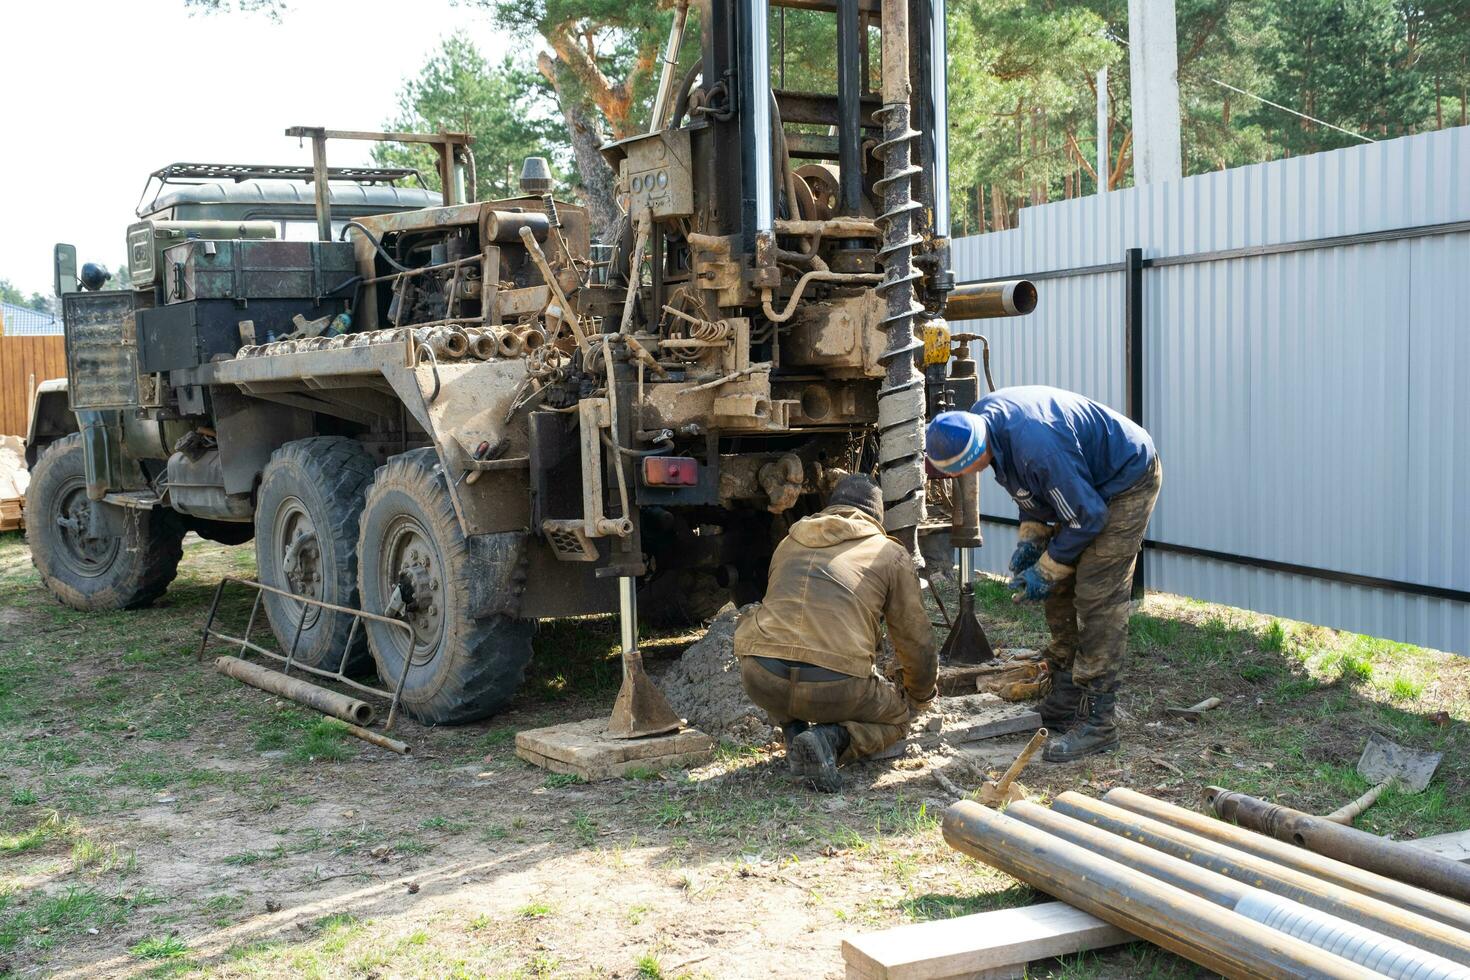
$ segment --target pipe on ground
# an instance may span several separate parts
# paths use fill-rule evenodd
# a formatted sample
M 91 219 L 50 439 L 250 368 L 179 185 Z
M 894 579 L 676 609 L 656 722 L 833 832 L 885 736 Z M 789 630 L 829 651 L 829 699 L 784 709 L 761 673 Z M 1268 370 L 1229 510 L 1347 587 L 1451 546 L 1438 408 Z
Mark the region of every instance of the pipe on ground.
M 1414 912 L 1466 932 L 1470 932 L 1470 907 L 1393 879 L 1343 863 L 1132 790 L 1120 788 L 1109 791 L 1104 797 L 1105 802 L 1213 842 L 1378 899 L 1405 910 Z
M 258 689 L 283 697 L 355 725 L 366 726 L 374 720 L 375 710 L 370 704 L 235 657 L 219 656 L 214 663 L 217 671 Z
M 1300 875 L 1306 881 L 1293 885 L 1288 871 L 1285 879 L 1274 876 L 1270 866 L 1258 868 L 1232 859 L 1227 850 L 1200 840 L 1199 845 L 1172 846 L 1158 835 L 1161 825 L 1075 793 L 1063 793 L 1051 809 L 1027 802 L 1013 804 L 1006 812 L 1024 822 L 1256 920 L 1265 921 L 1255 913 L 1274 915 L 1300 931 L 1292 934 L 1387 976 L 1410 978 L 1470 978 L 1470 971 L 1463 964 L 1466 953 L 1452 930 L 1435 921 L 1409 915 L 1378 901 Z M 1095 808 L 1078 807 L 1078 803 L 1096 804 Z
M 1210 786 L 1206 798 L 1222 818 L 1296 846 L 1465 902 L 1470 902 L 1470 867 L 1424 850 L 1245 794 Z
M 1085 911 L 1216 972 L 1233 977 L 1254 978 L 1363 977 L 1363 968 L 1339 957 L 1127 867 L 1118 862 L 969 801 L 960 801 L 947 808 L 942 826 L 945 839 L 953 847 Z

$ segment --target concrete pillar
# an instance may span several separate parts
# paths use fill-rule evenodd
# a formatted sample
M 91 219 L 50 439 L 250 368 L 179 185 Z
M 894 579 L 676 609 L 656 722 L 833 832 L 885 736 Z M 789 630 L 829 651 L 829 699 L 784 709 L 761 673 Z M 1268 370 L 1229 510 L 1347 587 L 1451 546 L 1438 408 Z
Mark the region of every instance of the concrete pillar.
M 1180 107 L 1177 72 L 1176 14 L 1174 0 L 1129 0 L 1129 45 L 1133 128 L 1134 176 L 1137 185 L 1180 179 L 1182 175 L 1180 135 Z

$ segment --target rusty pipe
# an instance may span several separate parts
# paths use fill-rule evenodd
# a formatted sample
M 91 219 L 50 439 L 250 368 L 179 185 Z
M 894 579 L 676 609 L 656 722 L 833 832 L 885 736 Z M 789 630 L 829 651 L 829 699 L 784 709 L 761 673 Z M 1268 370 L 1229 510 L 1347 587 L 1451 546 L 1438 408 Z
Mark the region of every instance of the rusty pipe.
M 526 352 L 533 351 L 543 346 L 546 342 L 546 334 L 540 329 L 533 325 L 527 325 L 512 328 L 512 332 L 520 339 L 522 348 Z
M 288 699 L 353 724 L 364 726 L 371 723 L 376 712 L 370 704 L 235 657 L 221 656 L 214 661 L 217 671 L 253 687 Z
M 1303 848 L 1464 902 L 1470 902 L 1470 867 L 1432 853 L 1287 807 L 1213 786 L 1207 789 L 1207 800 L 1222 818 Z
M 412 747 L 406 743 L 348 722 L 344 727 L 348 733 L 362 740 L 374 745 L 394 752 L 401 755 L 408 755 L 412 753 Z
M 487 328 L 472 328 L 466 332 L 469 338 L 469 349 L 471 354 L 479 360 L 490 360 L 498 355 L 498 346 L 492 331 Z
M 1035 310 L 1038 300 L 1038 290 L 1030 280 L 1012 280 L 965 284 L 956 287 L 947 297 L 944 316 L 951 321 L 957 321 L 1029 315 Z
M 942 832 L 950 846 L 1129 932 L 1214 971 L 1231 977 L 1252 978 L 1362 977 L 1364 970 L 1348 961 L 1220 907 L 1203 898 L 1139 872 L 1123 864 L 970 801 L 961 800 L 946 809 Z
M 1076 792 L 1066 792 L 1057 797 L 1052 808 L 1058 813 L 1210 873 L 1244 882 L 1318 911 L 1418 947 L 1456 962 L 1470 965 L 1470 934 L 1381 900 L 1278 865 Z
M 1310 943 L 1323 948 L 1323 937 L 1343 943 L 1332 951 L 1359 965 L 1403 977 L 1464 977 L 1470 974 L 1453 961 L 1419 947 L 1417 934 L 1392 935 L 1351 915 L 1350 910 L 1312 905 L 1263 887 L 1254 877 L 1220 873 L 1155 849 L 1125 834 L 1034 803 L 1022 801 L 1011 804 L 1005 814 L 1060 839 L 1114 859 L 1129 867 L 1259 922 L 1270 912 L 1311 928 L 1317 938 L 1293 932 Z M 1382 961 L 1390 957 L 1397 969 L 1388 970 Z
M 1340 862 L 1131 790 L 1119 788 L 1109 791 L 1104 798 L 1105 802 L 1208 841 L 1213 846 L 1224 845 L 1232 849 L 1378 899 L 1470 933 L 1470 907 L 1387 877 Z
M 503 329 L 496 334 L 497 348 L 501 356 L 509 358 L 516 357 L 524 352 L 525 346 L 523 339 L 517 334 L 508 329 Z

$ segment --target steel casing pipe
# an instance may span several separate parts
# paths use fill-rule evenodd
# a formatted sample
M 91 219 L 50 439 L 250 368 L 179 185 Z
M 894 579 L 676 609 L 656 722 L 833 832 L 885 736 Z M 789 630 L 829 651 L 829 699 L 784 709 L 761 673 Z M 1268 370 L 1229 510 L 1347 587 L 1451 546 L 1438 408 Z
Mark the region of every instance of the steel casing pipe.
M 944 314 L 949 321 L 997 318 L 1028 315 L 1034 311 L 1038 302 L 1038 290 L 1032 281 L 1022 279 L 959 285 L 947 297 Z
M 1470 935 L 1440 922 L 1291 869 L 1283 867 L 1075 792 L 1058 795 L 1052 806 L 1058 814 L 1157 853 L 1217 877 L 1245 883 L 1357 926 L 1420 948 L 1459 964 L 1470 964 Z M 1230 894 L 1232 908 L 1243 896 Z
M 1252 830 L 1267 834 L 1287 843 L 1465 902 L 1470 902 L 1470 866 L 1348 826 L 1241 793 L 1210 787 L 1207 798 L 1219 816 Z
M 960 801 L 947 808 L 942 826 L 945 839 L 953 847 L 1043 891 L 1205 967 L 1228 976 L 1268 980 L 1315 977 L 1362 978 L 1365 969 L 1346 960 L 1116 862 L 971 801 Z
M 376 712 L 370 704 L 235 657 L 221 656 L 214 661 L 217 671 L 258 689 L 283 697 L 355 725 L 364 726 L 371 723 Z
M 1436 920 L 1470 933 L 1470 906 L 1381 875 L 1341 862 L 1131 790 L 1119 788 L 1104 795 L 1105 802 L 1234 849 L 1379 899 L 1398 907 Z

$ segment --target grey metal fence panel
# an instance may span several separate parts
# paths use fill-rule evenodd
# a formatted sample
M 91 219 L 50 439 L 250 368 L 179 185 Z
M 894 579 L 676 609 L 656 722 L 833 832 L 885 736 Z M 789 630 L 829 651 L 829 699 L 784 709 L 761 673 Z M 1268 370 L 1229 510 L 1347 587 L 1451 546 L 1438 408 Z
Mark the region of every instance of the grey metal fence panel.
M 1460 128 L 1026 209 L 1019 229 L 958 240 L 953 251 L 959 281 L 1061 272 L 1042 281 L 1039 310 L 1029 318 L 974 324 L 991 338 L 997 384 L 1045 383 L 1076 390 L 1123 410 L 1126 393 L 1124 275 L 1116 269 L 1133 246 L 1160 264 L 1144 271 L 1144 421 L 1161 449 L 1165 486 L 1150 529 L 1150 540 L 1253 559 L 1464 592 L 1470 591 L 1470 392 L 1461 387 L 1470 374 L 1470 230 L 1243 256 L 1200 255 L 1470 221 L 1470 128 Z M 1164 551 L 1149 551 L 1144 563 L 1149 587 L 1462 653 L 1470 653 L 1470 603 Z M 990 521 L 978 567 L 1001 572 L 1014 541 L 1014 529 Z M 988 480 L 981 505 L 987 517 L 1015 518 L 1015 508 Z

